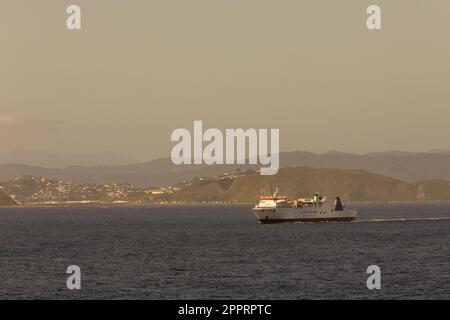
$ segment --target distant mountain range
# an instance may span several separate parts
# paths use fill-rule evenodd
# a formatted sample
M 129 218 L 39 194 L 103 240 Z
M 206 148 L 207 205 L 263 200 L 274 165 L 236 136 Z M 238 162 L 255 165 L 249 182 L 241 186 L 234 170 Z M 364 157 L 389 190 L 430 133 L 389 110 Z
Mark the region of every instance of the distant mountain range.
M 303 166 L 323 168 L 354 169 L 361 169 L 409 182 L 424 180 L 450 180 L 450 153 L 439 153 L 435 152 L 421 153 L 401 152 L 397 151 L 370 153 L 363 155 L 335 152 L 320 154 L 299 151 L 297 152 L 283 153 L 280 158 L 282 167 Z
M 29 175 L 45 177 L 50 177 L 56 179 L 81 183 L 101 184 L 108 183 L 128 183 L 140 187 L 163 186 L 173 185 L 182 181 L 191 179 L 195 177 L 208 176 L 212 176 L 226 172 L 233 172 L 241 167 L 245 169 L 245 166 L 230 165 L 220 166 L 193 165 L 179 166 L 173 165 L 169 159 L 160 159 L 144 163 L 120 166 L 102 166 L 88 167 L 74 166 L 61 169 L 52 169 L 25 165 L 11 164 L 0 165 L 0 181 L 4 181 L 13 179 L 19 176 Z
M 63 168 L 76 165 L 81 166 L 98 166 L 96 165 L 112 166 L 123 165 L 137 162 L 135 159 L 111 152 L 102 152 L 87 154 L 72 154 L 58 153 L 41 150 L 32 150 L 19 149 L 6 153 L 0 154 L 0 164 L 23 164 L 33 166 L 49 168 Z
M 361 170 L 324 169 L 299 167 L 295 168 L 282 168 L 276 176 L 262 176 L 255 174 L 240 175 L 234 178 L 196 179 L 176 193 L 164 196 L 166 201 L 195 202 L 255 202 L 261 190 L 269 191 L 270 186 L 272 193 L 277 186 L 281 194 L 287 195 L 291 199 L 308 196 L 312 196 L 316 191 L 331 198 L 339 196 L 345 201 L 450 201 L 450 182 L 444 181 L 425 181 L 413 183 L 409 183 Z
M 9 180 L 21 175 L 31 175 L 47 177 L 81 183 L 109 183 L 114 182 L 119 183 L 124 182 L 141 187 L 172 185 L 185 180 L 189 180 L 195 177 L 204 177 L 217 175 L 226 172 L 232 173 L 237 170 L 256 169 L 256 166 L 230 165 L 183 165 L 179 166 L 173 165 L 168 157 L 143 163 L 120 165 L 84 166 L 74 166 L 63 168 L 48 168 L 19 164 L 6 164 L 0 165 L 0 181 Z M 301 151 L 285 152 L 280 154 L 281 167 L 305 167 L 365 170 L 407 182 L 414 182 L 424 180 L 450 180 L 450 153 L 442 152 L 416 153 L 394 151 L 377 153 L 370 153 L 363 155 L 335 152 L 319 154 Z

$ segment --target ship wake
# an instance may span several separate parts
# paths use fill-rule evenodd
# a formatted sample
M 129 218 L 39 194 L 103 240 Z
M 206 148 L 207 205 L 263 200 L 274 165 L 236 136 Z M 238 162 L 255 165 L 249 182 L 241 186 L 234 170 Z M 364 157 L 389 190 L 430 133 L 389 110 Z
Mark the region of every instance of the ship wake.
M 381 218 L 363 219 L 359 219 L 351 222 L 354 223 L 377 222 L 399 222 L 420 221 L 433 221 L 450 220 L 450 217 L 420 217 L 416 218 Z

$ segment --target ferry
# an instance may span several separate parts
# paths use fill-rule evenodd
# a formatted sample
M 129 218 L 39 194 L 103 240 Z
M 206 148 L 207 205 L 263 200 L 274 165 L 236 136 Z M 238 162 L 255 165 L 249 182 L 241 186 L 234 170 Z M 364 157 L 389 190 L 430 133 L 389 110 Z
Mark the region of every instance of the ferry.
M 340 198 L 336 197 L 335 201 L 328 201 L 325 196 L 320 196 L 317 192 L 313 198 L 302 198 L 294 200 L 289 200 L 287 196 L 278 195 L 278 190 L 272 196 L 260 196 L 259 203 L 251 210 L 259 223 L 273 223 L 296 222 L 341 222 L 354 221 L 357 215 L 357 211 L 348 209 L 343 205 Z

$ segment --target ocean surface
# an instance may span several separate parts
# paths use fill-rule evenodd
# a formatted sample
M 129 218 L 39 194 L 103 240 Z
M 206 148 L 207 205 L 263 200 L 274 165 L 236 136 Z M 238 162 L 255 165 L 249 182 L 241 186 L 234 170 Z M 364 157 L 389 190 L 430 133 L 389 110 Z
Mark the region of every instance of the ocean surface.
M 249 206 L 136 206 L 25 208 L 0 208 L 0 299 L 282 299 L 450 299 L 450 204 L 446 203 L 418 204 L 348 205 L 359 210 L 359 221 L 348 223 L 291 224 L 257 225 Z M 81 290 L 68 290 L 66 285 L 68 265 L 78 265 L 81 269 Z M 366 285 L 368 265 L 378 265 L 381 269 L 381 290 L 368 290 Z

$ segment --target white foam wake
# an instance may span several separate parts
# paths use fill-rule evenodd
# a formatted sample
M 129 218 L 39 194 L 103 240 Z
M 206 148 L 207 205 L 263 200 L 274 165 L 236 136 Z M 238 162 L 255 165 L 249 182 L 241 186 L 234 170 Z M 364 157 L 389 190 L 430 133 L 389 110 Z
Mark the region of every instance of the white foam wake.
M 397 222 L 418 221 L 435 221 L 446 220 L 450 220 L 450 217 L 421 217 L 417 218 L 383 218 L 363 219 L 358 219 L 354 221 L 352 222 L 354 223 L 369 222 Z

